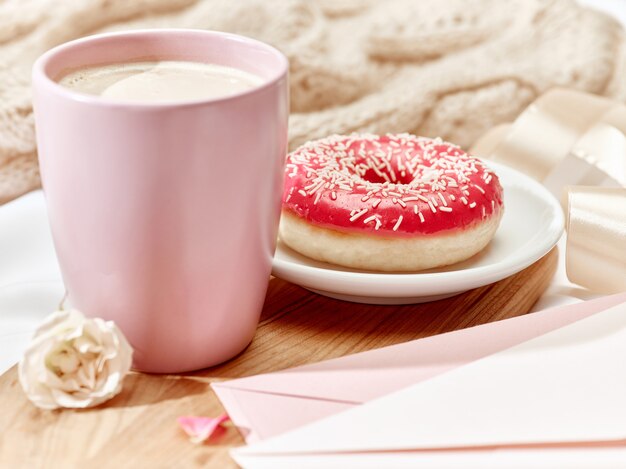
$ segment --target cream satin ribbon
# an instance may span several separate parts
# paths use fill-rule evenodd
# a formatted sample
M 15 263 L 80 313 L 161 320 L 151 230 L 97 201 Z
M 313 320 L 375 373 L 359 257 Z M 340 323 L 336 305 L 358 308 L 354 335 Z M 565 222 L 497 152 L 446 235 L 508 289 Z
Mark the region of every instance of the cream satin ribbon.
M 553 89 L 537 99 L 512 123 L 495 127 L 478 140 L 470 150 L 475 155 L 503 162 L 541 181 L 556 196 L 562 200 L 567 219 L 566 266 L 569 280 L 599 293 L 614 293 L 626 290 L 626 106 L 601 97 L 564 89 Z

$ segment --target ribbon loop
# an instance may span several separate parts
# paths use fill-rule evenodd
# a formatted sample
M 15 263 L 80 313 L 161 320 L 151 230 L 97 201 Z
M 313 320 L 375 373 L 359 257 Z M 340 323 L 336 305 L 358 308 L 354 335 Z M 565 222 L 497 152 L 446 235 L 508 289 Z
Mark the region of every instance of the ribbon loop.
M 566 262 L 567 275 L 570 280 L 600 293 L 612 293 L 626 290 L 626 189 L 579 186 L 570 188 L 568 196 L 568 208 Z
M 474 154 L 506 163 L 543 182 L 557 198 L 563 197 L 567 220 L 566 266 L 568 278 L 573 282 L 600 293 L 614 293 L 626 290 L 626 106 L 607 99 L 571 90 L 553 89 L 541 96 L 524 111 L 513 124 L 500 126 L 487 133 L 477 141 L 471 150 Z

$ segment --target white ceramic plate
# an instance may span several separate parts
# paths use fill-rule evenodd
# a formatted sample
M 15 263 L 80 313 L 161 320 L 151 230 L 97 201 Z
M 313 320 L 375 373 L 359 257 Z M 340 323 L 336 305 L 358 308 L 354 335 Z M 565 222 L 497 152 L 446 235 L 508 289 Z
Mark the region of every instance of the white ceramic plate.
M 499 228 L 490 244 L 482 251 L 468 260 L 446 267 L 413 273 L 377 273 L 346 268 L 312 260 L 295 252 L 279 241 L 273 264 L 273 275 L 323 295 L 348 301 L 376 304 L 407 304 L 431 301 L 451 296 L 501 280 L 522 270 L 544 256 L 558 241 L 563 231 L 564 219 L 562 210 L 557 200 L 539 183 L 527 176 L 509 167 L 492 162 L 488 162 L 500 178 L 504 191 L 505 212 Z

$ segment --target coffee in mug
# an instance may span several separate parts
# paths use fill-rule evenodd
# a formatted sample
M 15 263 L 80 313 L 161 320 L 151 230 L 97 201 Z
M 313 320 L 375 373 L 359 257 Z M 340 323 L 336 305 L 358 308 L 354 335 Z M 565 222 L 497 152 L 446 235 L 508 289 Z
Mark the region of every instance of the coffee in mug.
M 59 84 L 69 89 L 118 101 L 154 103 L 209 99 L 236 94 L 254 88 L 262 83 L 262 79 L 253 74 L 236 68 L 198 62 L 165 60 L 161 61 L 120 63 L 83 68 L 73 71 L 60 78 Z

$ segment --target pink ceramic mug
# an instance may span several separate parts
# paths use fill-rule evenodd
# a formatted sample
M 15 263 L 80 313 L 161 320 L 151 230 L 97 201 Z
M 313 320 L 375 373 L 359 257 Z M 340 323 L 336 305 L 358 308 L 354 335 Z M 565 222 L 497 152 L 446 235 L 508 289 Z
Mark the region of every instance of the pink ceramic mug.
M 190 30 L 149 30 L 98 35 L 77 40 L 52 49 L 39 58 L 33 69 L 34 104 L 40 167 L 54 243 L 71 304 L 88 315 L 116 321 L 135 349 L 134 364 L 140 370 L 154 372 L 179 372 L 212 366 L 233 357 L 249 344 L 257 326 L 269 278 L 279 218 L 283 168 L 287 145 L 288 94 L 287 60 L 278 50 L 254 40 L 225 33 Z M 216 99 L 166 104 L 134 104 L 115 102 L 66 89 L 54 82 L 67 71 L 92 65 L 158 59 L 197 61 L 225 65 L 254 73 L 263 79 L 263 84 L 239 94 Z

